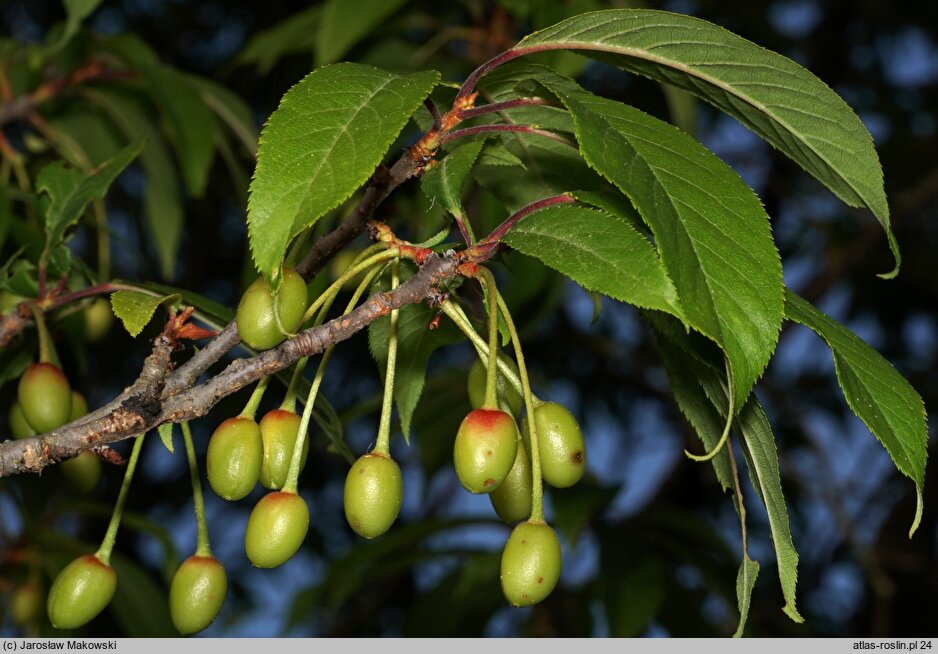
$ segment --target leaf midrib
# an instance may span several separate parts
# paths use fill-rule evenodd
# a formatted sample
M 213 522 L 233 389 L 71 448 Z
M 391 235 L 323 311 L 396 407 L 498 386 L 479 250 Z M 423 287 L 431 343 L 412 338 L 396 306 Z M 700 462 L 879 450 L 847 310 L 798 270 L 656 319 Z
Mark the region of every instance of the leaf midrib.
M 863 192 L 835 166 L 796 130 L 761 103 L 748 96 L 737 92 L 733 87 L 677 61 L 663 57 L 653 55 L 645 49 L 629 47 L 603 47 L 597 44 L 582 42 L 556 41 L 547 46 L 530 46 L 513 48 L 514 52 L 531 53 L 557 49 L 600 51 L 612 54 L 629 55 L 681 71 L 690 76 L 705 81 L 738 98 L 750 106 L 762 112 L 783 127 L 808 149 L 831 170 L 836 171 L 840 179 L 872 210 Z M 725 62 L 729 65 L 735 65 L 730 62 Z

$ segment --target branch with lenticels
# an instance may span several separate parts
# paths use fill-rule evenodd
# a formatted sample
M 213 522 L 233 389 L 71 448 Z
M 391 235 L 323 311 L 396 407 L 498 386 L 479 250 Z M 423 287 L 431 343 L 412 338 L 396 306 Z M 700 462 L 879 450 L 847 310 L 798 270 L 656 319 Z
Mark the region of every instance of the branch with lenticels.
M 162 424 L 194 419 L 205 415 L 221 399 L 266 376 L 287 368 L 300 358 L 318 354 L 333 345 L 346 340 L 375 320 L 404 305 L 418 303 L 431 296 L 438 283 L 458 275 L 460 260 L 456 255 L 428 257 L 416 275 L 393 291 L 376 293 L 349 314 L 301 332 L 295 337 L 254 357 L 235 360 L 222 371 L 202 384 L 168 396 L 163 376 L 168 369 L 172 343 L 164 334 L 158 337 L 137 381 L 121 395 L 118 401 L 82 419 L 46 434 L 0 444 L 0 477 L 27 472 L 39 472 L 48 465 L 91 449 L 136 436 Z

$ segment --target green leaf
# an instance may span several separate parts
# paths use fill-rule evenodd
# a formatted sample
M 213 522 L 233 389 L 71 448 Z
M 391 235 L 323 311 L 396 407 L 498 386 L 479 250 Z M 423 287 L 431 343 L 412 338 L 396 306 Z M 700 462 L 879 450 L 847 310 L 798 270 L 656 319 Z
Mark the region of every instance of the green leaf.
M 467 222 L 467 218 L 462 206 L 462 195 L 474 164 L 485 142 L 480 140 L 462 145 L 447 155 L 422 176 L 421 183 L 421 188 L 431 202 L 440 202 L 452 215 Z
M 117 291 L 111 295 L 111 301 L 113 312 L 123 323 L 126 329 L 132 337 L 136 337 L 150 321 L 157 308 L 162 304 L 178 302 L 181 298 L 181 294 L 176 294 L 161 296 L 154 296 L 146 293 L 135 291 Z
M 207 78 L 191 75 L 186 78 L 197 90 L 202 100 L 227 126 L 251 155 L 256 155 L 258 135 L 253 112 L 250 106 L 236 94 L 221 84 Z
M 676 289 L 688 323 L 720 345 L 727 355 L 733 376 L 737 407 L 741 407 L 775 350 L 783 312 L 783 289 L 780 259 L 772 238 L 768 217 L 757 196 L 731 168 L 683 132 L 632 107 L 583 92 L 571 82 L 542 80 L 573 113 L 580 150 L 589 164 L 626 194 L 653 231 L 659 255 Z
M 266 74 L 280 58 L 286 55 L 303 52 L 312 52 L 317 40 L 317 26 L 322 7 L 317 4 L 295 14 L 267 29 L 252 36 L 236 58 L 239 64 L 255 64 L 259 73 Z
M 64 29 L 58 40 L 50 49 L 50 53 L 57 51 L 66 45 L 78 31 L 83 21 L 101 4 L 102 0 L 63 0 L 63 4 L 66 11 L 66 21 Z
M 51 249 L 62 240 L 67 229 L 78 221 L 89 203 L 103 198 L 114 179 L 137 157 L 143 146 L 143 142 L 137 142 L 123 149 L 107 162 L 101 164 L 86 174 L 68 167 L 60 161 L 53 162 L 41 170 L 36 181 L 36 190 L 47 192 L 50 201 L 45 216 L 47 247 Z
M 170 134 L 177 150 L 177 158 L 182 175 L 190 194 L 199 197 L 203 194 L 214 157 L 214 140 L 215 120 L 210 110 L 186 75 L 168 66 L 153 65 L 149 66 L 138 66 L 149 86 L 154 99 L 166 115 L 171 128 Z
M 87 89 L 84 94 L 107 113 L 128 140 L 147 139 L 140 160 L 148 181 L 144 191 L 144 208 L 147 227 L 159 260 L 162 276 L 167 279 L 172 278 L 181 236 L 184 216 L 178 177 L 169 149 L 138 99 L 131 95 L 107 89 Z
M 174 448 L 172 439 L 173 429 L 173 423 L 165 423 L 158 426 L 158 432 L 161 439 L 162 443 L 170 453 L 174 453 Z
M 748 617 L 752 591 L 754 587 L 759 571 L 759 564 L 748 557 L 745 553 L 744 558 L 740 566 L 736 583 L 736 587 L 738 607 L 740 615 L 740 620 L 737 630 L 734 634 L 735 638 L 742 637 Z
M 397 354 L 394 385 L 394 397 L 405 441 L 409 443 L 413 414 L 424 388 L 428 361 L 431 354 L 442 346 L 460 342 L 463 337 L 450 320 L 443 320 L 435 330 L 428 326 L 437 312 L 426 305 L 405 305 L 399 310 Z M 370 324 L 368 332 L 369 347 L 382 375 L 386 371 L 389 337 L 390 317 L 386 316 Z
M 794 62 L 708 22 L 693 17 L 652 10 L 613 9 L 579 15 L 532 34 L 508 52 L 524 53 L 558 49 L 584 51 L 590 56 L 630 71 L 689 91 L 731 115 L 803 167 L 849 206 L 867 206 L 883 226 L 897 265 L 887 277 L 895 276 L 900 262 L 899 250 L 889 226 L 889 211 L 883 187 L 882 171 L 870 134 L 850 107 L 822 81 Z
M 321 216 L 345 200 L 369 178 L 416 109 L 438 82 L 439 73 L 428 71 L 402 76 L 359 64 L 346 63 L 322 67 L 311 73 L 286 93 L 262 130 L 256 170 L 251 186 L 248 207 L 248 230 L 252 254 L 259 271 L 276 287 L 282 260 L 292 237 L 315 224 Z
M 709 375 L 714 371 L 699 359 L 699 353 L 695 351 L 693 336 L 688 334 L 678 321 L 659 313 L 643 312 L 642 314 L 652 329 L 666 368 L 671 388 L 680 409 L 702 442 L 707 452 L 711 452 L 720 440 L 726 421 L 719 416 L 701 386 L 701 375 Z M 734 490 L 734 484 L 728 449 L 723 447 L 710 461 L 723 491 Z M 705 341 L 703 349 L 710 344 Z
M 786 290 L 786 318 L 813 329 L 831 348 L 838 380 L 848 405 L 886 449 L 899 471 L 915 482 L 917 495 L 917 509 L 909 535 L 912 536 L 919 525 L 923 508 L 922 494 L 927 456 L 927 439 L 926 416 L 922 399 L 913 387 L 888 361 L 856 335 L 790 290 Z
M 647 312 L 643 315 L 651 325 L 660 346 L 678 403 L 709 450 L 714 447 L 725 425 L 728 400 L 720 355 L 710 343 L 685 332 L 677 321 L 662 315 Z M 766 509 L 777 559 L 779 579 L 786 602 L 783 610 L 795 623 L 804 621 L 796 609 L 796 594 L 798 555 L 792 540 L 787 509 L 782 489 L 774 434 L 761 406 L 756 397 L 752 394 L 734 422 L 748 466 L 753 485 Z M 724 447 L 712 461 L 723 489 L 735 489 L 727 451 Z
M 796 606 L 797 569 L 799 557 L 792 540 L 789 523 L 789 518 L 781 483 L 775 437 L 770 424 L 759 401 L 753 394 L 735 420 L 734 425 L 739 434 L 753 485 L 766 509 L 776 555 L 779 578 L 786 603 L 782 610 L 794 621 L 800 623 L 804 621 Z M 721 401 L 725 407 L 726 395 L 722 388 L 718 389 L 710 382 L 708 392 L 718 409 Z M 724 409 L 720 416 L 726 418 Z
M 640 307 L 658 309 L 682 318 L 683 312 L 673 285 L 650 242 L 627 222 L 607 212 L 571 204 L 550 206 L 530 214 L 514 226 L 501 240 L 518 251 L 537 258 L 552 268 L 566 275 L 585 288 Z
M 327 0 L 323 7 L 321 19 L 315 44 L 316 65 L 329 64 L 340 59 L 357 43 L 394 14 L 408 0 L 357 0 L 353 3 L 346 0 Z

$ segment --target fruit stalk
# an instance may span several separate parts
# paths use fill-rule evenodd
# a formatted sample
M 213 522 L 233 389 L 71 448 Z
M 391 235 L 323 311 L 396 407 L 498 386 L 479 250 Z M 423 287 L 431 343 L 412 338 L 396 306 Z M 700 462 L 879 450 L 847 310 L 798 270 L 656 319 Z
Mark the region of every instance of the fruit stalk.
M 400 253 L 398 248 L 390 248 L 373 255 L 354 265 L 347 270 L 320 295 L 307 310 L 301 323 L 305 323 L 313 317 L 323 304 L 334 299 L 345 283 L 356 276 L 360 273 L 384 261 L 398 257 Z
M 310 388 L 304 408 L 293 451 L 290 466 L 282 492 L 296 493 L 304 443 L 305 443 L 314 404 L 327 365 L 335 346 L 330 346 L 323 354 Z M 369 271 L 356 289 L 345 310 L 342 315 L 350 313 L 376 277 L 383 271 L 383 266 L 376 266 Z
M 191 481 L 193 490 L 193 501 L 197 524 L 197 541 L 196 556 L 209 557 L 213 556 L 210 546 L 205 514 L 204 503 L 198 466 L 190 429 L 188 421 L 183 421 L 181 425 L 190 472 Z
M 535 522 L 544 522 L 543 501 L 543 483 L 541 471 L 536 428 L 533 417 L 535 404 L 533 398 L 519 336 L 507 306 L 502 296 L 496 291 L 497 302 L 508 329 L 514 347 L 526 412 L 530 418 L 528 422 L 531 447 L 530 453 L 532 470 L 532 510 L 530 521 Z
M 126 468 L 124 478 L 112 515 L 111 519 L 101 545 L 95 555 L 104 565 L 109 565 L 111 556 L 122 514 L 123 509 L 145 436 L 145 433 L 137 436 L 129 459 Z
M 259 380 L 253 392 L 241 413 L 239 415 L 242 417 L 254 420 L 257 410 L 266 390 L 270 380 L 271 376 L 266 376 Z
M 389 341 L 383 400 L 376 447 L 374 451 L 389 456 L 390 427 L 392 410 L 397 348 L 397 326 L 399 313 L 399 309 L 393 309 L 390 314 Z M 391 290 L 395 289 L 399 284 L 399 260 L 395 259 L 391 266 Z
M 29 307 L 33 315 L 39 339 L 39 363 L 51 363 L 61 368 L 51 337 L 44 319 L 43 310 L 38 307 L 35 302 L 30 302 Z
M 489 332 L 486 386 L 484 408 L 494 409 L 498 408 L 497 401 L 496 375 L 497 361 L 498 329 L 498 318 L 497 289 L 494 276 L 487 268 L 480 267 L 478 274 L 484 290 L 486 291 L 488 303 L 488 328 Z
M 483 338 L 476 332 L 467 316 L 460 306 L 449 300 L 445 300 L 439 307 L 469 339 L 475 348 L 481 359 L 485 360 L 489 352 L 489 347 Z M 498 354 L 497 359 L 498 368 L 503 377 L 522 395 L 523 389 L 519 375 L 511 367 L 507 360 Z M 535 406 L 541 401 L 534 395 Z
M 286 411 L 295 412 L 296 400 L 298 392 L 298 388 L 305 371 L 309 357 L 304 357 L 298 360 L 282 403 L 280 409 Z

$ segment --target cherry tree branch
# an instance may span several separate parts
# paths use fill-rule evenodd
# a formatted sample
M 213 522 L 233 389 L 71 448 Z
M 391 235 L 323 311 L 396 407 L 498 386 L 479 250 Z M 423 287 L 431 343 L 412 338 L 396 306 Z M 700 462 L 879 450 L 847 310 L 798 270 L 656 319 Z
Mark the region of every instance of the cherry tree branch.
M 433 295 L 438 284 L 459 274 L 460 256 L 428 257 L 416 275 L 393 291 L 376 293 L 349 314 L 304 331 L 278 346 L 251 358 L 237 359 L 208 381 L 172 395 L 167 394 L 166 379 L 174 343 L 165 334 L 158 337 L 138 379 L 107 407 L 47 434 L 0 444 L 0 477 L 27 472 L 37 473 L 50 464 L 97 447 L 129 438 L 168 422 L 179 422 L 204 416 L 221 399 L 266 376 L 287 368 L 299 359 L 320 353 L 330 346 L 346 340 L 375 320 L 404 305 L 418 303 Z

